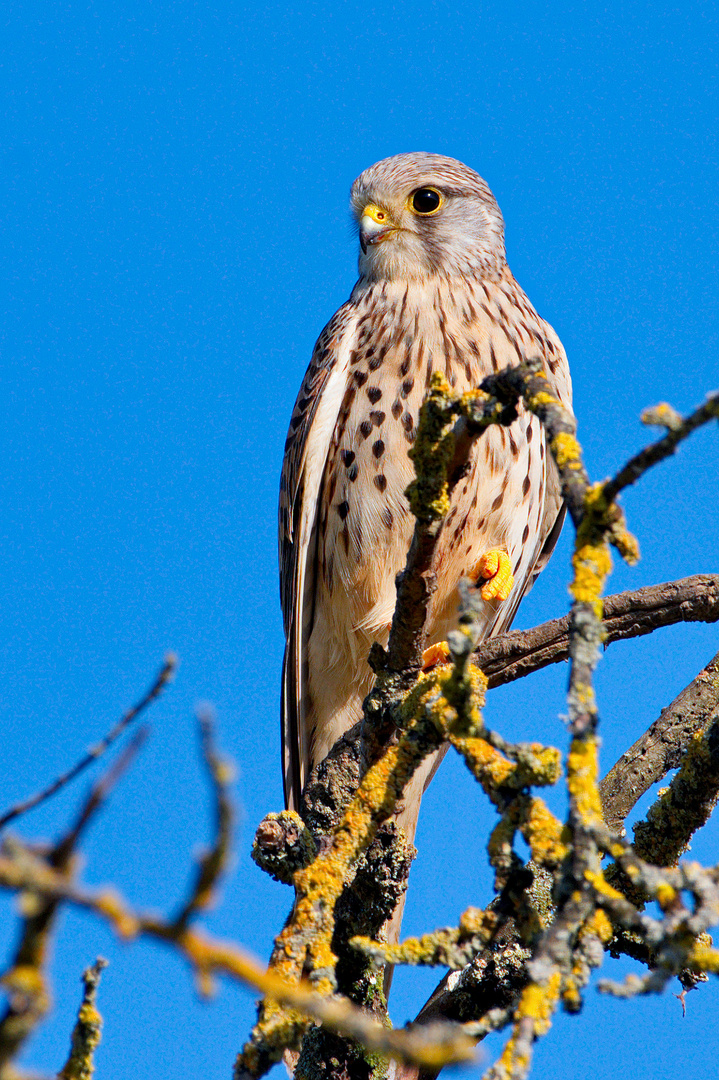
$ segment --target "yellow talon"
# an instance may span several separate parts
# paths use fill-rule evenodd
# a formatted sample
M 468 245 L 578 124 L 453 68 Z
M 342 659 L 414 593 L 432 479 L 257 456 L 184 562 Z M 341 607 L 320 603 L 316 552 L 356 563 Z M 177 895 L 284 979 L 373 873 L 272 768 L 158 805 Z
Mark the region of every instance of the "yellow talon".
M 450 658 L 449 646 L 445 640 L 428 647 L 423 653 L 422 658 L 422 671 L 428 671 L 437 666 L 448 662 Z
M 514 585 L 514 578 L 510 559 L 506 552 L 500 549 L 490 549 L 480 559 L 473 571 L 471 576 L 476 579 L 483 578 L 487 579 L 481 590 L 482 598 L 486 601 L 492 600 L 505 601 L 508 597 Z

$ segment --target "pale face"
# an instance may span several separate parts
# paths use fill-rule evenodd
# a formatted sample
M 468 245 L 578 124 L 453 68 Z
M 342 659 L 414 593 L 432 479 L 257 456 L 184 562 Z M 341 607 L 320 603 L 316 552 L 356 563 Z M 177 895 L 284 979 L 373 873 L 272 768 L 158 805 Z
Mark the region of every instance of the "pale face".
M 424 278 L 438 274 L 442 276 L 496 274 L 504 264 L 503 220 L 498 206 L 487 185 L 477 173 L 454 159 L 426 153 L 401 154 L 381 161 L 361 174 L 352 187 L 351 207 L 359 228 L 361 249 L 359 261 L 360 276 L 369 280 L 391 280 Z

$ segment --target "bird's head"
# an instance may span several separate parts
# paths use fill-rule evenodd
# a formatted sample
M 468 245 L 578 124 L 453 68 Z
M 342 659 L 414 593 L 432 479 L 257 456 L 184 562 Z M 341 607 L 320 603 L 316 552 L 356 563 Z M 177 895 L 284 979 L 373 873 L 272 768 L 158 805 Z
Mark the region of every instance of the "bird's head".
M 351 209 L 359 227 L 360 249 L 359 266 L 361 277 L 370 280 L 422 279 L 437 274 L 450 277 L 457 275 L 496 275 L 505 263 L 503 218 L 490 189 L 479 175 L 457 160 L 440 155 L 418 152 L 398 155 L 380 161 L 361 174 L 351 188 Z

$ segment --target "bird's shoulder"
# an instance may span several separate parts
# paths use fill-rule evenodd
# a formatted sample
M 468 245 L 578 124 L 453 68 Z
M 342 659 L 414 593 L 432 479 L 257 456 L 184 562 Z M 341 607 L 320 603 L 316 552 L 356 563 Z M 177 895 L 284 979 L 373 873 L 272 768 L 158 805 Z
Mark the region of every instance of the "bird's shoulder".
M 503 328 L 508 347 L 506 360 L 508 365 L 530 357 L 535 350 L 542 360 L 549 381 L 562 404 L 571 409 L 572 391 L 567 355 L 560 339 L 553 326 L 539 314 L 507 266 L 501 277 L 483 286 L 488 302 L 487 307 L 493 322 Z

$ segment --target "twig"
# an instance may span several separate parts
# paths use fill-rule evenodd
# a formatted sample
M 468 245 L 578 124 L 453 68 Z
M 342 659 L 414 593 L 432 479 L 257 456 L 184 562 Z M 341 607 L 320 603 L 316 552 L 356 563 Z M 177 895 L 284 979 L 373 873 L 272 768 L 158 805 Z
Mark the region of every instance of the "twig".
M 51 861 L 55 866 L 64 866 L 75 848 L 82 833 L 129 767 L 146 740 L 149 730 L 147 726 L 141 726 L 117 759 L 107 771 L 92 787 L 82 807 L 75 823 L 55 846 Z
M 607 501 L 612 502 L 623 489 L 633 484 L 651 467 L 673 454 L 678 444 L 701 426 L 714 419 L 719 418 L 719 392 L 709 396 L 705 403 L 684 419 L 670 409 L 667 417 L 669 421 L 667 434 L 661 439 L 642 450 L 636 455 L 609 481 L 604 484 L 604 493 Z M 660 422 L 656 409 L 647 411 L 644 415 L 649 423 Z
M 99 957 L 92 966 L 86 969 L 83 975 L 84 992 L 75 1027 L 72 1034 L 70 1054 L 66 1063 L 58 1075 L 58 1080 L 90 1080 L 94 1074 L 94 1053 L 101 1040 L 102 1018 L 96 1007 L 97 993 L 102 971 L 107 965 L 107 961 Z
M 216 749 L 214 739 L 214 717 L 211 709 L 206 706 L 198 709 L 197 717 L 200 729 L 202 752 L 215 800 L 215 836 L 212 847 L 200 858 L 196 881 L 190 896 L 176 917 L 175 924 L 179 930 L 184 929 L 192 917 L 210 904 L 219 878 L 226 866 L 229 855 L 232 836 L 233 814 L 229 787 L 234 775 L 232 766 L 221 758 Z
M 49 937 L 57 910 L 57 901 L 43 896 L 29 887 L 25 901 L 25 915 L 18 945 L 12 962 L 2 981 L 9 994 L 9 1000 L 0 1024 L 0 1076 L 16 1056 L 22 1045 L 45 1015 L 49 1006 L 49 998 L 44 970 Z M 60 880 L 67 880 L 76 843 L 84 829 L 136 754 L 146 734 L 146 729 L 140 729 L 118 760 L 92 788 L 82 807 L 75 823 L 48 853 L 46 863 Z
M 177 659 L 169 653 L 160 672 L 150 688 L 140 701 L 131 708 L 115 725 L 102 740 L 93 747 L 69 770 L 54 781 L 45 789 L 13 807 L 0 816 L 0 828 L 44 802 L 68 784 L 106 752 L 106 751 L 126 729 L 159 695 L 174 675 L 177 665 Z

